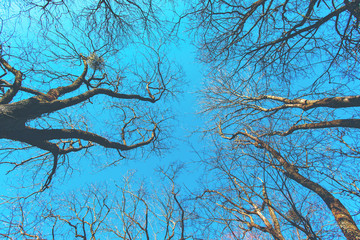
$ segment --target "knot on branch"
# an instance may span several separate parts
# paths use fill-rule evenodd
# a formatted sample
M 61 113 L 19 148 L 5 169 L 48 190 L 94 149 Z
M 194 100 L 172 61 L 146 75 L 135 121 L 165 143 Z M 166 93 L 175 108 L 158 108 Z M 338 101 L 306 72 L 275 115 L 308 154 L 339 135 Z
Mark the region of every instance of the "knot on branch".
M 46 99 L 45 100 L 49 101 L 53 101 L 57 99 L 60 95 L 60 93 L 58 89 L 51 89 L 45 96 Z
M 262 142 L 255 141 L 254 144 L 255 147 L 261 149 L 265 148 L 264 147 L 261 143 Z

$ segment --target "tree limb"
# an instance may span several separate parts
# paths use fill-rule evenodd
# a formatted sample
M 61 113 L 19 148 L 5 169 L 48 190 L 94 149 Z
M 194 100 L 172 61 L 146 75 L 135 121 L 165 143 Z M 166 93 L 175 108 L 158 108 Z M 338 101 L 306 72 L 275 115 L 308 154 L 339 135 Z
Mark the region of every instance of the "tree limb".
M 0 100 L 0 104 L 6 104 L 11 102 L 14 97 L 18 92 L 21 86 L 23 78 L 22 79 L 23 75 L 21 71 L 17 70 L 11 66 L 8 62 L 3 59 L 1 55 L 0 56 L 0 62 L 2 65 L 3 66 L 15 76 L 15 80 L 12 86 L 14 86 L 8 90 Z
M 286 136 L 294 132 L 295 131 L 305 129 L 319 129 L 326 128 L 341 127 L 356 128 L 360 128 L 360 119 L 339 119 L 337 120 L 329 121 L 325 121 L 317 123 L 313 123 L 297 125 L 292 126 L 288 131 L 282 132 L 277 131 L 270 134 L 271 135 L 275 135 Z
M 143 146 L 148 144 L 152 142 L 156 137 L 155 131 L 157 130 L 157 126 L 158 125 L 154 124 L 154 128 L 151 130 L 152 134 L 148 139 L 138 143 L 130 145 L 126 145 L 116 142 L 111 141 L 99 135 L 90 132 L 74 129 L 35 129 L 28 127 L 18 130 L 5 130 L 1 132 L 0 137 L 10 139 L 27 143 L 38 147 L 42 149 L 50 151 L 53 153 L 58 153 L 63 154 L 69 151 L 62 151 L 53 145 L 46 141 L 57 139 L 80 139 L 96 143 L 106 148 L 111 148 L 121 150 L 129 150 Z

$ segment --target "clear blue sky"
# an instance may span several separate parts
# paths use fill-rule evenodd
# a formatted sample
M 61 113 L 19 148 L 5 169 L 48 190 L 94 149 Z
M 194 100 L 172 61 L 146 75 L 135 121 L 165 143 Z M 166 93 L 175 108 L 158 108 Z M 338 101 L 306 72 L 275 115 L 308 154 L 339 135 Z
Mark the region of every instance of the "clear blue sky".
M 200 107 L 197 97 L 197 92 L 201 87 L 203 79 L 201 72 L 201 67 L 195 59 L 196 49 L 191 45 L 182 25 L 179 32 L 183 40 L 168 50 L 168 57 L 177 63 L 181 65 L 184 73 L 184 82 L 177 87 L 183 92 L 178 94 L 175 99 L 166 102 L 165 106 L 171 109 L 174 119 L 170 119 L 166 124 L 172 129 L 167 140 L 169 146 L 169 150 L 164 150 L 161 155 L 151 154 L 139 155 L 130 160 L 124 159 L 116 165 L 100 170 L 100 163 L 103 158 L 109 158 L 105 160 L 111 162 L 112 158 L 116 157 L 116 154 L 105 155 L 101 147 L 90 155 L 85 155 L 78 159 L 83 153 L 73 155 L 77 159 L 70 157 L 69 159 L 74 171 L 69 171 L 64 175 L 64 168 L 60 169 L 54 178 L 53 183 L 53 189 L 48 193 L 54 193 L 58 194 L 62 193 L 67 194 L 72 191 L 79 192 L 91 185 L 100 186 L 107 185 L 109 191 L 115 190 L 114 183 L 121 184 L 122 178 L 135 170 L 138 182 L 144 179 L 147 183 L 148 191 L 153 192 L 161 183 L 161 179 L 156 169 L 161 168 L 166 169 L 173 164 L 186 166 L 177 179 L 177 183 L 182 195 L 189 194 L 188 190 L 194 189 L 197 185 L 196 181 L 202 173 L 202 166 L 198 164 L 199 158 L 197 151 L 202 151 L 204 144 L 201 140 L 201 134 L 195 132 L 201 129 L 204 125 L 204 121 L 199 113 Z M 1 179 L 2 195 L 16 195 L 12 188 L 7 185 L 8 182 L 17 186 L 17 178 L 21 179 L 22 175 L 21 171 L 12 173 L 8 175 L 3 174 L 9 169 L 1 166 Z M 25 31 L 22 37 L 37 38 L 36 31 L 30 29 L 31 31 L 28 36 Z M 17 26 L 21 28 L 21 24 L 28 25 L 27 19 Z M 89 115 L 95 116 L 99 114 L 98 112 L 93 112 Z M 106 119 L 106 116 L 102 116 L 101 119 Z M 106 124 L 98 121 L 98 124 Z M 6 210 L 2 212 L 6 216 Z M 24 183 L 29 180 L 23 179 Z M 18 8 L 14 4 L 15 10 Z M 136 53 L 136 48 L 132 50 Z M 100 125 L 95 127 L 105 127 Z M 98 163 L 94 163 L 94 158 Z M 99 162 L 97 158 L 101 158 Z M 34 210 L 37 206 L 33 206 Z

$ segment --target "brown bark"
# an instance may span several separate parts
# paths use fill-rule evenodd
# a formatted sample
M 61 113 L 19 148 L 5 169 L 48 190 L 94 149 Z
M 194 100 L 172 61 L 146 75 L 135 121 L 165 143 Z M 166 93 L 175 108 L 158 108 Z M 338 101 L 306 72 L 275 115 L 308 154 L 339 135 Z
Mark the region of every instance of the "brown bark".
M 243 135 L 250 138 L 254 141 L 254 145 L 259 148 L 265 148 L 272 156 L 278 160 L 285 170 L 285 175 L 294 180 L 306 188 L 311 190 L 321 197 L 331 211 L 338 225 L 346 238 L 350 240 L 355 240 L 360 239 L 360 231 L 352 217 L 349 212 L 343 204 L 328 191 L 319 184 L 314 182 L 300 174 L 299 173 L 297 168 L 289 163 L 282 157 L 280 153 L 273 148 L 268 144 L 253 136 L 245 132 L 242 132 L 242 136 Z
M 272 220 L 274 227 L 274 232 L 275 232 L 278 239 L 285 239 L 282 234 L 279 222 L 277 217 L 273 208 L 270 200 L 268 197 L 266 189 L 265 184 L 263 184 L 263 191 L 264 201 L 266 204 L 268 208 L 270 216 Z
M 244 98 L 244 101 L 252 101 L 267 100 L 271 100 L 284 103 L 284 105 L 272 108 L 266 109 L 256 105 L 259 110 L 267 112 L 279 110 L 289 108 L 300 108 L 306 111 L 312 109 L 320 107 L 335 108 L 339 108 L 356 107 L 360 106 L 360 95 L 352 96 L 337 97 L 327 98 L 316 100 L 309 100 L 300 98 L 296 99 L 290 99 L 282 97 L 269 95 L 263 95 L 258 97 L 248 97 Z
M 157 128 L 156 123 L 155 125 L 150 138 L 137 144 L 130 145 L 126 145 L 111 141 L 99 135 L 90 132 L 74 129 L 44 129 L 44 130 L 25 127 L 21 129 L 13 130 L 3 130 L 0 134 L 0 138 L 5 138 L 28 143 L 34 145 L 38 142 L 43 142 L 56 139 L 80 139 L 96 143 L 104 147 L 108 148 L 112 148 L 120 150 L 128 150 L 143 146 L 150 143 L 156 137 L 155 132 Z
M 115 142 L 93 133 L 76 129 L 34 129 L 25 126 L 27 121 L 41 117 L 45 114 L 52 113 L 62 109 L 82 103 L 97 95 L 106 95 L 112 98 L 119 99 L 136 100 L 154 103 L 158 101 L 149 94 L 150 97 L 145 97 L 135 94 L 126 94 L 115 92 L 111 90 L 103 88 L 93 88 L 81 94 L 69 98 L 59 99 L 61 96 L 79 89 L 81 85 L 86 84 L 86 77 L 88 70 L 88 65 L 85 57 L 81 55 L 84 66 L 82 73 L 69 85 L 50 89 L 46 94 L 39 91 L 27 88 L 21 87 L 22 77 L 22 73 L 14 68 L 0 56 L 0 65 L 7 75 L 6 71 L 11 72 L 15 77 L 14 83 L 11 84 L 4 80 L 0 81 L 9 88 L 0 101 L 0 138 L 10 139 L 16 141 L 20 141 L 50 152 L 56 157 L 60 154 L 77 151 L 91 146 L 95 143 L 107 148 L 111 148 L 119 150 L 128 150 L 143 146 L 152 142 L 156 137 L 155 133 L 158 128 L 155 122 L 152 129 L 147 129 L 148 137 L 143 136 L 143 140 L 128 146 L 123 138 L 120 142 Z M 58 139 L 60 143 L 64 139 L 75 139 L 80 146 L 75 148 L 71 143 L 69 148 L 61 148 L 56 144 L 49 141 Z M 12 99 L 20 90 L 31 93 L 37 96 L 11 103 Z M 81 146 L 81 140 L 89 142 L 86 146 Z M 122 133 L 122 139 L 125 135 Z
M 292 126 L 288 131 L 284 132 L 277 132 L 273 133 L 273 135 L 277 135 L 286 136 L 294 132 L 295 131 L 305 129 L 319 129 L 326 128 L 341 127 L 356 128 L 360 128 L 360 119 L 338 119 L 338 120 L 319 122 L 320 123 L 315 123 L 296 125 Z

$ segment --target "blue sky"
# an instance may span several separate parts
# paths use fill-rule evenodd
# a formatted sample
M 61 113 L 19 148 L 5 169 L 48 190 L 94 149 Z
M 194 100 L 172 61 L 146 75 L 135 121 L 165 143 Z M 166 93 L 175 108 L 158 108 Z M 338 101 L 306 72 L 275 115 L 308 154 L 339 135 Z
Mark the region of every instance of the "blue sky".
M 171 110 L 174 115 L 174 120 L 170 124 L 170 128 L 174 130 L 169 137 L 168 141 L 171 145 L 168 150 L 163 151 L 162 155 L 152 154 L 148 155 L 144 154 L 145 157 L 141 157 L 129 160 L 124 159 L 114 166 L 99 170 L 99 166 L 86 164 L 86 156 L 80 161 L 81 172 L 74 172 L 74 174 L 69 180 L 69 184 L 64 185 L 67 188 L 77 188 L 80 183 L 86 185 L 111 180 L 115 180 L 128 172 L 136 171 L 139 178 L 150 179 L 154 179 L 151 181 L 158 181 L 155 170 L 161 167 L 165 169 L 172 164 L 184 164 L 187 166 L 184 170 L 183 175 L 179 180 L 190 187 L 196 185 L 196 180 L 199 176 L 199 172 L 197 167 L 194 168 L 199 160 L 199 157 L 196 151 L 202 151 L 205 144 L 201 142 L 201 131 L 205 123 L 201 111 L 198 98 L 203 79 L 201 72 L 201 65 L 195 60 L 195 48 L 189 43 L 182 42 L 171 55 L 177 62 L 182 63 L 186 83 L 183 86 L 182 93 L 178 94 L 174 100 L 170 102 L 170 106 Z M 103 157 L 101 153 L 101 148 L 99 152 L 94 154 L 98 157 Z M 70 183 L 78 183 L 75 185 Z
M 47 206 L 51 194 L 68 194 L 72 192 L 78 193 L 91 187 L 96 188 L 106 187 L 109 193 L 119 192 L 115 185 L 121 185 L 124 177 L 134 174 L 133 188 L 139 188 L 142 182 L 146 184 L 146 189 L 150 192 L 161 192 L 163 185 L 170 187 L 168 183 L 156 169 L 162 168 L 166 170 L 174 166 L 184 166 L 183 170 L 177 175 L 176 183 L 182 197 L 192 197 L 191 193 L 201 185 L 198 181 L 203 173 L 207 174 L 209 186 L 214 186 L 232 184 L 224 176 L 216 178 L 215 173 L 206 173 L 206 166 L 199 160 L 211 149 L 217 150 L 216 146 L 212 146 L 209 137 L 204 141 L 202 133 L 209 119 L 201 113 L 202 107 L 199 96 L 199 90 L 203 89 L 205 67 L 196 60 L 197 49 L 192 45 L 194 39 L 186 31 L 186 22 L 181 23 L 178 34 L 181 39 L 170 44 L 164 41 L 164 54 L 170 60 L 180 65 L 184 74 L 183 80 L 174 82 L 180 92 L 175 93 L 176 97 L 168 97 L 154 105 L 148 104 L 139 104 L 144 112 L 151 108 L 155 116 L 161 119 L 164 112 L 160 109 L 167 109 L 166 117 L 169 119 L 162 125 L 164 129 L 164 143 L 166 147 L 159 155 L 155 152 L 147 152 L 149 148 L 144 147 L 144 152 L 137 150 L 131 151 L 128 158 L 122 159 L 114 165 L 104 168 L 105 164 L 113 162 L 121 157 L 114 151 L 108 151 L 101 147 L 94 147 L 91 152 L 85 155 L 85 150 L 75 154 L 69 154 L 55 176 L 52 185 L 52 189 L 35 199 Z M 147 50 L 140 51 L 141 46 L 151 52 L 150 48 L 143 47 L 149 42 L 155 44 L 150 46 L 155 48 L 164 40 L 161 29 L 153 39 L 142 33 L 135 37 L 134 44 L 128 39 L 120 39 L 118 47 L 113 49 L 107 45 L 101 46 L 105 32 L 100 28 L 95 28 L 90 31 L 94 36 L 99 35 L 93 42 L 80 34 L 85 40 L 85 44 L 77 40 L 84 40 L 77 36 L 78 28 L 66 21 L 62 22 L 64 29 L 68 35 L 60 36 L 54 27 L 51 35 L 55 41 L 44 44 L 36 41 L 42 37 L 38 26 L 24 14 L 24 20 L 18 22 L 10 21 L 14 25 L 4 25 L 11 38 L 12 28 L 21 30 L 9 43 L 24 46 L 28 43 L 29 56 L 35 57 L 24 64 L 16 56 L 8 59 L 18 68 L 30 68 L 32 63 L 45 58 L 35 58 L 41 54 L 60 55 L 69 53 L 69 58 L 65 60 L 59 57 L 51 64 L 46 65 L 46 61 L 33 65 L 41 70 L 42 65 L 64 72 L 68 71 L 75 74 L 68 79 L 64 78 L 55 79 L 49 83 L 47 77 L 39 73 L 40 78 L 34 78 L 29 70 L 24 86 L 31 87 L 35 86 L 44 91 L 76 76 L 82 71 L 82 64 L 78 58 L 78 51 L 87 55 L 91 54 L 92 47 L 96 46 L 99 54 L 108 47 L 112 52 L 103 56 L 109 70 L 122 76 L 122 72 L 115 72 L 118 66 L 123 67 L 128 76 L 120 84 L 124 91 L 138 91 L 136 79 L 136 67 L 148 56 L 141 54 Z M 73 108 L 67 112 L 63 110 L 64 120 L 69 119 L 75 123 L 80 121 L 83 115 L 89 122 L 89 129 L 106 134 L 110 137 L 119 135 L 117 124 L 123 122 L 121 118 L 117 119 L 123 112 L 117 114 L 113 113 L 114 108 L 102 108 L 107 104 L 111 105 L 119 104 L 118 110 L 123 106 L 116 102 L 109 102 L 107 97 L 96 97 L 93 103 L 86 109 Z M 37 190 L 40 186 L 26 190 L 21 188 L 22 184 L 31 186 L 32 182 L 31 175 L 36 175 L 36 169 L 31 167 L 21 169 L 6 175 L 8 167 L 0 166 L 2 194 L 15 196 Z M 31 150 L 9 156 L 10 161 L 13 157 L 25 158 L 36 152 Z M 69 38 L 76 46 L 68 52 L 61 48 Z M 277 93 L 281 95 L 284 87 L 281 81 L 277 87 L 275 80 L 271 90 L 277 89 Z M 295 79 L 299 80 L 292 90 L 297 90 L 304 87 L 304 79 Z M 55 121 L 54 115 L 49 115 L 49 123 L 60 127 L 61 123 Z M 7 46 L 7 50 L 15 55 L 22 51 Z M 278 126 L 285 126 L 284 122 L 288 118 L 279 118 Z M 227 162 L 229 151 L 222 155 L 221 160 Z M 329 93 L 329 87 L 324 82 L 324 96 Z M 31 51 L 32 46 L 41 48 L 38 54 Z M 39 122 L 33 126 L 47 126 L 45 121 Z M 172 12 L 165 12 L 164 18 L 174 16 Z M 12 142 L 8 141 L 0 147 L 12 146 Z M 47 174 L 48 168 L 39 173 L 40 177 Z M 58 48 L 54 52 L 48 51 L 55 44 Z M 234 133 L 239 126 L 244 127 L 236 122 L 233 129 Z M 237 105 L 233 108 L 229 108 L 231 112 L 238 112 Z M 243 171 L 236 171 L 240 178 L 245 175 Z M 14 12 L 19 10 L 15 2 L 12 7 Z M 8 41 L 8 36 L 2 35 L 1 41 Z M 294 142 L 290 142 L 288 149 L 295 148 Z M 38 211 L 40 207 L 33 205 L 33 211 Z M 66 118 L 64 113 L 68 113 L 74 118 Z M 178 11 L 182 10 L 184 6 L 176 6 Z M 135 107 L 130 101 L 121 101 Z M 300 115 L 304 112 L 300 109 L 296 114 Z M 323 132 L 319 132 L 312 136 L 320 136 Z M 291 162 L 293 152 L 289 150 Z M 7 159 L 6 153 L 2 152 L 2 156 Z M 243 88 L 239 81 L 237 87 Z M 221 146 L 223 142 L 219 141 L 217 145 Z M 306 78 L 313 79 L 310 74 Z M 251 173 L 254 169 L 246 169 Z M 27 93 L 20 96 L 28 97 Z M 145 68 L 141 73 L 147 73 Z M 299 149 L 304 146 L 299 143 Z M 300 156 L 294 154 L 294 159 Z M 222 71 L 226 74 L 226 67 Z M 212 83 L 207 79 L 210 87 Z M 255 89 L 253 94 L 259 93 Z M 249 122 L 253 120 L 250 115 Z M 259 90 L 263 87 L 260 83 Z M 330 143 L 324 143 L 323 147 Z M 267 118 L 263 121 L 272 120 Z M 317 71 L 315 66 L 313 72 Z M 208 168 L 212 167 L 210 162 Z M 40 17 L 35 14 L 35 18 Z
M 102 147 L 95 147 L 91 154 L 85 154 L 81 152 L 77 154 L 70 154 L 66 159 L 72 167 L 66 170 L 66 164 L 60 167 L 56 174 L 52 184 L 52 189 L 37 198 L 44 205 L 51 194 L 62 194 L 67 195 L 73 192 L 79 193 L 93 186 L 97 187 L 106 186 L 109 192 L 117 191 L 115 184 L 120 185 L 125 177 L 135 173 L 134 178 L 136 178 L 134 189 L 140 186 L 135 186 L 144 181 L 149 192 L 160 191 L 159 186 L 168 184 L 157 170 L 161 168 L 165 170 L 173 166 L 184 165 L 184 168 L 176 178 L 177 188 L 181 190 L 180 194 L 183 196 L 187 195 L 198 186 L 197 181 L 202 174 L 202 166 L 198 163 L 199 159 L 198 153 L 203 150 L 205 143 L 201 141 L 201 131 L 206 121 L 202 117 L 198 98 L 198 92 L 201 88 L 203 79 L 201 72 L 201 66 L 196 59 L 196 50 L 188 37 L 184 37 L 181 41 L 166 49 L 166 54 L 169 59 L 180 65 L 184 74 L 183 82 L 176 83 L 181 93 L 177 93 L 175 98 L 167 98 L 166 103 L 160 103 L 159 108 L 168 108 L 172 118 L 165 123 L 168 133 L 165 143 L 169 148 L 158 154 L 139 153 L 129 159 L 123 159 L 114 166 L 103 168 L 103 162 L 111 162 L 119 157 L 114 152 L 107 154 Z M 5 166 L 0 168 L 1 176 L 2 195 L 14 197 L 38 190 L 40 186 L 26 190 L 20 186 L 31 185 L 31 179 L 27 179 L 31 170 L 21 169 L 6 175 L 3 174 L 9 169 Z M 102 111 L 101 107 L 91 107 L 87 110 L 91 112 L 85 117 L 97 117 L 91 123 L 94 129 L 106 129 L 106 121 L 116 124 L 116 120 L 106 113 L 99 116 Z M 38 36 L 36 25 L 30 27 L 30 32 L 27 36 L 28 19 L 18 23 L 17 28 L 23 28 L 22 34 L 15 40 L 36 40 Z M 139 49 L 128 47 L 120 60 L 124 60 L 127 54 L 137 56 Z M 179 32 L 181 37 L 186 36 L 184 25 L 180 26 Z M 30 87 L 33 81 L 30 76 L 23 84 Z M 75 116 L 75 122 L 78 114 L 76 108 L 67 112 Z M 39 211 L 37 205 L 32 205 L 28 208 L 33 212 Z M 72 70 L 76 72 L 81 71 L 82 66 L 74 66 Z M 4 210 L 2 214 L 10 216 L 9 210 Z M 24 152 L 22 157 L 28 157 L 29 152 Z M 54 64 L 54 69 L 60 66 Z M 15 12 L 17 7 L 13 5 Z M 151 223 L 156 226 L 157 222 Z M 21 63 L 16 66 L 21 67 Z

